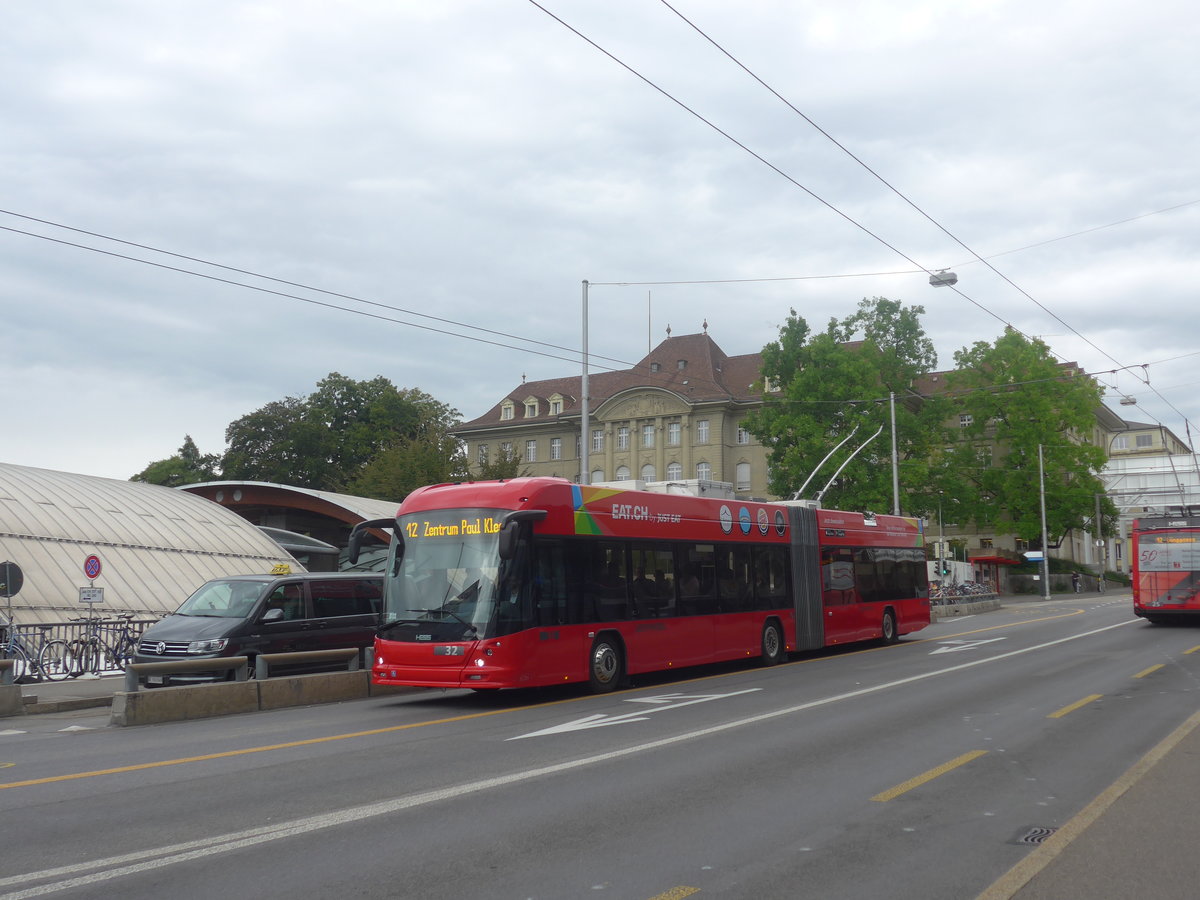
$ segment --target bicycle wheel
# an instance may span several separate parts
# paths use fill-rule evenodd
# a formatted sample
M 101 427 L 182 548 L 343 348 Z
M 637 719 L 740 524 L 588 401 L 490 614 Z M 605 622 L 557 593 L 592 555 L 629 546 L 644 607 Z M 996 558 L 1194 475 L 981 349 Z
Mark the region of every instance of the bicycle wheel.
M 38 658 L 38 667 L 42 676 L 51 681 L 62 681 L 71 674 L 72 664 L 71 648 L 65 640 L 57 639 L 46 642 L 41 649 Z
M 85 674 L 98 675 L 102 669 L 104 656 L 100 642 L 95 636 L 91 636 L 71 642 L 72 664 L 69 673 L 71 677 L 78 677 Z
M 130 635 L 123 634 L 108 651 L 109 666 L 112 670 L 124 671 L 126 665 L 132 662 L 136 651 L 136 644 Z
M 18 645 L 6 645 L 3 649 L 3 659 L 11 659 L 13 663 L 11 673 L 14 684 L 24 683 L 35 678 L 25 652 Z

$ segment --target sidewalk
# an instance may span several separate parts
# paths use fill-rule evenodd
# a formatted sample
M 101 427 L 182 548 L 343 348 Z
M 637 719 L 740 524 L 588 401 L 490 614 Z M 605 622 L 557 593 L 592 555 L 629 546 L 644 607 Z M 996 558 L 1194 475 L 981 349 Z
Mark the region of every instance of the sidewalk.
M 1121 778 L 979 896 L 978 900 L 1110 900 L 1144 897 L 1160 900 L 1192 900 L 1200 894 L 1200 866 L 1195 847 L 1195 835 L 1200 832 L 1200 808 L 1195 799 L 1200 792 L 1200 715 L 1196 714 L 1136 763 Z
M 44 682 L 20 685 L 26 714 L 50 713 L 97 707 L 111 707 L 115 693 L 124 690 L 124 674 L 101 676 L 87 676 L 55 682 Z

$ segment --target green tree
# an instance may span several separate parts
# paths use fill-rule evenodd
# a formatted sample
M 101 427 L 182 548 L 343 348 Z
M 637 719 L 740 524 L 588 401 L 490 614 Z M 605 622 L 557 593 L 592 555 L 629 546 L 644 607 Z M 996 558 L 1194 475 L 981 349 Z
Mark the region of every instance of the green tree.
M 774 389 L 765 391 L 763 407 L 746 418 L 746 428 L 768 447 L 771 491 L 781 497 L 794 495 L 829 452 L 845 439 L 845 445 L 817 472 L 803 493 L 810 498 L 823 488 L 840 465 L 879 429 L 883 429 L 846 466 L 822 498 L 823 506 L 891 511 L 893 494 L 891 456 L 891 395 L 894 391 L 900 482 L 906 493 L 905 512 L 927 512 L 927 508 L 913 508 L 911 500 L 926 502 L 929 460 L 940 434 L 941 403 L 920 401 L 911 388 L 915 379 L 936 366 L 936 353 L 919 320 L 925 309 L 878 297 L 863 299 L 853 314 L 841 320 L 831 319 L 824 332 L 815 334 L 793 308 L 776 341 L 763 348 L 763 381 Z
M 322 490 L 344 491 L 361 482 L 371 464 L 385 451 L 394 455 L 404 448 L 451 452 L 454 442 L 447 443 L 447 431 L 460 419 L 457 411 L 418 389 L 397 389 L 387 378 L 379 377 L 366 381 L 356 381 L 334 372 L 318 382 L 316 390 L 306 398 L 288 398 L 270 403 L 232 423 L 226 431 L 225 476 L 232 479 L 265 480 Z
M 150 463 L 145 469 L 130 478 L 131 481 L 140 482 L 172 487 L 215 480 L 220 477 L 218 469 L 220 458 L 217 454 L 201 454 L 197 446 L 190 435 L 185 435 L 184 443 L 175 455 L 166 459 Z
M 1041 538 L 1041 503 L 1039 477 L 1039 446 L 1044 474 L 1047 532 L 1051 544 L 1056 544 L 1073 528 L 1094 527 L 1096 495 L 1106 492 L 1099 473 L 1106 461 L 1106 448 L 1093 443 L 1096 410 L 1101 404 L 1102 390 L 1091 377 L 1052 358 L 1048 347 L 1039 339 L 1030 340 L 1010 328 L 993 343 L 979 342 L 954 354 L 957 368 L 947 379 L 955 416 L 945 436 L 948 449 L 941 460 L 943 490 L 957 501 L 955 511 L 958 520 L 995 528 L 999 534 L 1012 534 L 1035 543 Z M 1111 521 L 1117 510 L 1105 496 L 1100 513 Z

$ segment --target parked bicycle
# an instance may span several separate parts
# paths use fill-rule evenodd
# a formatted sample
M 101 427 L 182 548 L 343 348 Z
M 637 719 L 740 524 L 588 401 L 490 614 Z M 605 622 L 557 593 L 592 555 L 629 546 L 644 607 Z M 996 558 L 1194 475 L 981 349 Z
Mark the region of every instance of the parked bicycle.
M 86 629 L 83 636 L 70 642 L 68 654 L 68 668 L 70 677 L 78 677 L 85 674 L 98 675 L 105 672 L 121 670 L 133 658 L 136 647 L 136 638 L 131 627 L 132 614 L 119 614 L 115 619 L 105 620 L 89 617 L 74 619 L 86 623 Z
M 38 625 L 22 629 L 16 626 L 4 628 L 3 639 L 0 643 L 0 656 L 14 661 L 12 676 L 15 683 L 24 683 L 43 680 L 58 681 L 67 678 L 70 673 L 70 647 L 64 639 L 47 639 L 53 625 Z

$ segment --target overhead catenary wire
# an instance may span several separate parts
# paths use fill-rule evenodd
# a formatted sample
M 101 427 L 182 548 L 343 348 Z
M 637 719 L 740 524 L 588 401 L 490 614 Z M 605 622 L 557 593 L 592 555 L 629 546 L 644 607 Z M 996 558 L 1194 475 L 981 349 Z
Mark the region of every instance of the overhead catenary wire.
M 709 127 L 849 223 L 931 276 L 933 270 L 922 265 L 886 240 L 823 198 L 625 62 L 559 17 L 535 0 L 528 0 L 531 4 L 673 103 Z M 864 163 L 850 155 L 910 205 L 1001 278 L 1098 352 L 1119 366 L 1121 362 L 1093 342 L 989 263 L 968 246 L 938 223 Z M 809 119 L 684 17 L 679 16 L 776 96 L 838 145 L 842 146 Z M 1020 329 L 955 286 L 946 285 L 952 291 L 1027 339 L 1032 339 Z M 1151 390 L 1188 425 L 1186 416 L 1151 386 Z M 674 11 L 666 0 L 659 0 Z

